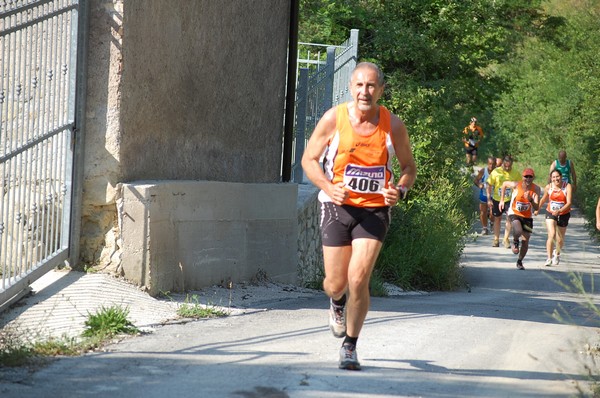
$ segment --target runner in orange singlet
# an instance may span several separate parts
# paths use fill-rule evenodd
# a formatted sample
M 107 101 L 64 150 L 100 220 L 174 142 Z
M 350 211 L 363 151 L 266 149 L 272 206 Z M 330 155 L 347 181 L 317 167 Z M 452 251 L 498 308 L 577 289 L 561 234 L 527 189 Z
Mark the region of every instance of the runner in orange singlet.
M 556 169 L 551 172 L 551 183 L 544 188 L 544 193 L 540 201 L 540 207 L 548 200 L 548 205 L 546 209 L 546 223 L 548 235 L 546 244 L 547 254 L 547 259 L 544 266 L 557 265 L 560 263 L 560 254 L 564 244 L 564 240 L 570 216 L 573 189 L 571 184 L 565 181 L 560 170 Z M 553 247 L 556 238 L 556 248 Z
M 416 168 L 406 127 L 399 118 L 377 103 L 383 93 L 384 87 L 383 73 L 376 64 L 364 62 L 357 65 L 351 76 L 350 89 L 353 100 L 329 110 L 322 117 L 311 136 L 302 159 L 302 165 L 307 177 L 320 189 L 319 198 L 321 204 L 321 228 L 325 274 L 323 285 L 324 291 L 330 298 L 329 325 L 334 336 L 344 338 L 339 355 L 339 367 L 343 369 L 361 370 L 356 351 L 357 340 L 367 314 L 370 300 L 369 281 L 390 222 L 390 210 L 415 182 Z M 392 176 L 391 160 L 394 155 L 398 158 L 402 173 L 397 183 Z M 324 153 L 323 166 L 319 162 Z
M 504 208 L 504 198 L 507 188 L 512 189 L 512 194 L 507 215 L 512 226 L 513 236 L 512 250 L 514 254 L 519 254 L 518 259 L 516 264 L 517 268 L 523 270 L 524 268 L 522 261 L 527 254 L 530 236 L 533 229 L 533 212 L 538 209 L 539 189 L 533 182 L 535 175 L 533 169 L 527 168 L 522 172 L 523 180 L 517 182 L 507 181 L 502 184 L 501 193 L 500 207 Z

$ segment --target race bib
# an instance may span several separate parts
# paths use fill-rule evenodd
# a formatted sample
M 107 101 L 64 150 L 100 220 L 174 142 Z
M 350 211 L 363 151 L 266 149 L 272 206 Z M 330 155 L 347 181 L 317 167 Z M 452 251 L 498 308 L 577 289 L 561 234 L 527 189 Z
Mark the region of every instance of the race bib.
M 550 210 L 553 211 L 560 210 L 565 204 L 564 202 L 550 201 Z
M 468 142 L 471 147 L 475 147 L 477 142 L 475 139 L 469 139 Z
M 520 212 L 524 212 L 529 210 L 531 205 L 530 204 L 529 202 L 524 202 L 516 201 L 515 206 L 515 210 L 519 211 Z
M 385 166 L 361 166 L 352 164 L 348 164 L 344 172 L 343 181 L 344 183 L 351 191 L 359 193 L 380 193 L 382 188 L 385 186 L 386 176 Z

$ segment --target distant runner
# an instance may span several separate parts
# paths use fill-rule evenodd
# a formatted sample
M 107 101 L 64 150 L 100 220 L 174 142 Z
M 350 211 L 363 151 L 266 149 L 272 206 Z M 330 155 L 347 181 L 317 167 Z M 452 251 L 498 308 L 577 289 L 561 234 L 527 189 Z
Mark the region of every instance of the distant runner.
M 463 129 L 463 136 L 462 140 L 465 148 L 466 158 L 466 164 L 470 166 L 477 162 L 477 153 L 480 141 L 483 139 L 484 135 L 482 128 L 477 124 L 477 119 L 473 116 L 470 121 L 470 124 Z
M 560 150 L 558 154 L 558 158 L 553 161 L 550 166 L 549 172 L 548 183 L 551 183 L 551 174 L 553 170 L 558 170 L 561 172 L 562 178 L 563 183 L 570 183 L 574 192 L 576 189 L 577 178 L 576 176 L 575 167 L 573 163 L 570 159 L 567 159 L 567 154 L 565 150 Z
M 479 196 L 479 201 L 480 219 L 482 227 L 481 235 L 489 235 L 488 222 L 489 218 L 491 222 L 491 214 L 490 209 L 487 204 L 488 197 L 487 196 L 487 180 L 490 174 L 496 167 L 496 158 L 492 156 L 488 157 L 486 167 L 480 169 L 474 180 L 474 184 L 479 187 L 480 191 Z

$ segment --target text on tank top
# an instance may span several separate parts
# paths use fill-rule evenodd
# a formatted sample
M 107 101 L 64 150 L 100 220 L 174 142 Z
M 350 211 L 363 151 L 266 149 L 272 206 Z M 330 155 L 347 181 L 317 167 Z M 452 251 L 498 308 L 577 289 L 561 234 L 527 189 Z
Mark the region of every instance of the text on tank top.
M 560 209 L 565 206 L 567 198 L 566 195 L 566 187 L 556 189 L 553 187 L 549 187 L 548 192 L 549 202 L 547 207 L 547 211 L 552 212 Z

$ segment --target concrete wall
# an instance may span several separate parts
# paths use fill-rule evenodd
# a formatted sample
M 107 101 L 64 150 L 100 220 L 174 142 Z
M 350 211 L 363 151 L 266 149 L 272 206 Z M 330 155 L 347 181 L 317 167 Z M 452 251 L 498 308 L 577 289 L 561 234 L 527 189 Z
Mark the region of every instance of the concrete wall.
M 117 210 L 120 184 L 146 180 L 195 180 L 271 184 L 279 181 L 282 142 L 290 0 L 89 0 L 90 16 L 84 174 L 81 263 L 123 275 L 124 243 Z M 198 204 L 187 201 L 191 213 Z M 218 199 L 212 206 L 219 206 Z
M 121 123 L 122 133 L 120 153 L 123 180 L 128 182 L 143 179 L 194 179 L 236 182 L 278 182 L 280 178 L 281 153 L 286 77 L 289 1 L 259 0 L 182 0 L 176 1 L 154 0 L 126 0 L 124 12 L 122 112 Z
M 298 282 L 297 267 L 297 230 L 298 226 L 296 210 L 297 184 L 249 184 L 201 181 L 155 181 L 123 184 L 119 210 L 124 250 L 122 265 L 125 278 L 146 288 L 150 294 L 157 294 L 162 291 L 181 291 L 198 289 L 210 285 L 231 282 L 249 281 L 255 278 L 267 277 L 271 280 L 294 284 Z

